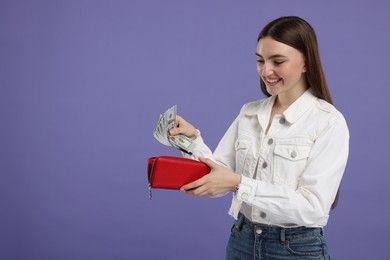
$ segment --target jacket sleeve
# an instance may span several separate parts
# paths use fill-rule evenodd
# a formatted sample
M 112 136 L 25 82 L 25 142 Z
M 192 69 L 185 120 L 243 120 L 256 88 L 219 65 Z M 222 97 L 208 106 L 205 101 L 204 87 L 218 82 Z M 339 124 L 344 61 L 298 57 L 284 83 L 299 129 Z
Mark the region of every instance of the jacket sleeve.
M 235 171 L 236 156 L 235 147 L 235 142 L 237 138 L 238 132 L 238 126 L 239 116 L 237 116 L 228 129 L 219 143 L 216 149 L 213 154 L 209 148 L 204 142 L 198 129 L 198 137 L 194 141 L 194 151 L 192 155 L 190 155 L 183 153 L 183 157 L 190 158 L 196 160 L 200 157 L 204 157 L 208 158 L 229 169 Z
M 190 159 L 196 160 L 200 160 L 197 158 L 201 157 L 213 159 L 212 151 L 210 149 L 204 142 L 200 132 L 198 129 L 198 135 L 196 139 L 193 142 L 193 152 L 191 155 L 186 153 L 182 152 L 183 157 Z

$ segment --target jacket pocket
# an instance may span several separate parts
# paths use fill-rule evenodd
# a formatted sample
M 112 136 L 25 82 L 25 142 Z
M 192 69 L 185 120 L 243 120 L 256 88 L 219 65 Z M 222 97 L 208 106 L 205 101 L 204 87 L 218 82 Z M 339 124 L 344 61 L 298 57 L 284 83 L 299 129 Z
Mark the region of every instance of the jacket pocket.
M 274 168 L 274 177 L 273 179 L 275 184 L 286 185 L 292 188 L 296 189 L 298 185 L 300 177 L 304 171 L 306 167 L 307 158 L 308 158 L 311 150 L 311 146 L 307 145 L 287 144 L 276 144 L 274 151 L 274 160 L 273 164 Z

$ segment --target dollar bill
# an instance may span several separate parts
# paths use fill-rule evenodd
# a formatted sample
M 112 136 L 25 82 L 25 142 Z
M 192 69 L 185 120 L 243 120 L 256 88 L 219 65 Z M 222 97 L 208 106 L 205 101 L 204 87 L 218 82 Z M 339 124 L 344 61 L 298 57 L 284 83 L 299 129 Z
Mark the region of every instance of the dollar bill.
M 170 143 L 175 147 L 185 152 L 192 153 L 193 151 L 193 143 L 191 139 L 186 136 L 179 134 L 181 135 L 174 136 L 170 136 Z
M 170 107 L 163 115 L 162 113 L 159 118 L 156 126 L 154 130 L 153 135 L 158 141 L 164 145 L 174 147 L 182 151 L 187 153 L 192 154 L 193 150 L 193 140 L 184 135 L 180 134 L 172 137 L 169 133 L 170 129 L 177 127 L 176 125 L 177 105 Z

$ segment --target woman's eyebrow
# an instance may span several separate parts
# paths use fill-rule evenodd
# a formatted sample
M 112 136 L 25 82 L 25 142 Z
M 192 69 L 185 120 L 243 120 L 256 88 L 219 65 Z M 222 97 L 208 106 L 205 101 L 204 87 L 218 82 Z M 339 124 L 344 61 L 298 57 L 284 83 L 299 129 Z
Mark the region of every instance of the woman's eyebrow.
M 276 54 L 271 56 L 270 55 L 269 59 L 276 58 L 286 58 L 286 56 L 280 54 Z M 256 56 L 263 58 L 263 56 L 256 52 L 256 54 L 255 52 Z

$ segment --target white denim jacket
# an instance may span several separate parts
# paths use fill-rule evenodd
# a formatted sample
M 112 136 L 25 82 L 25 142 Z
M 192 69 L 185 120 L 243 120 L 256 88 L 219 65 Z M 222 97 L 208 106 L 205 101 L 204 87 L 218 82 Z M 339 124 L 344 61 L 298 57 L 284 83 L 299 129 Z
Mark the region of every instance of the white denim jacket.
M 194 142 L 194 153 L 190 158 L 195 159 L 201 156 L 210 158 L 242 176 L 238 191 L 234 194 L 229 214 L 236 219 L 240 210 L 250 219 L 254 222 L 285 227 L 303 226 L 310 227 L 323 227 L 327 223 L 330 209 L 335 197 L 342 178 L 347 161 L 349 149 L 349 131 L 343 115 L 327 102 L 314 96 L 309 89 L 300 97 L 281 115 L 275 115 L 269 130 L 265 135 L 275 97 L 265 99 L 245 104 L 237 117 L 227 131 L 213 154 L 203 141 L 200 135 Z

